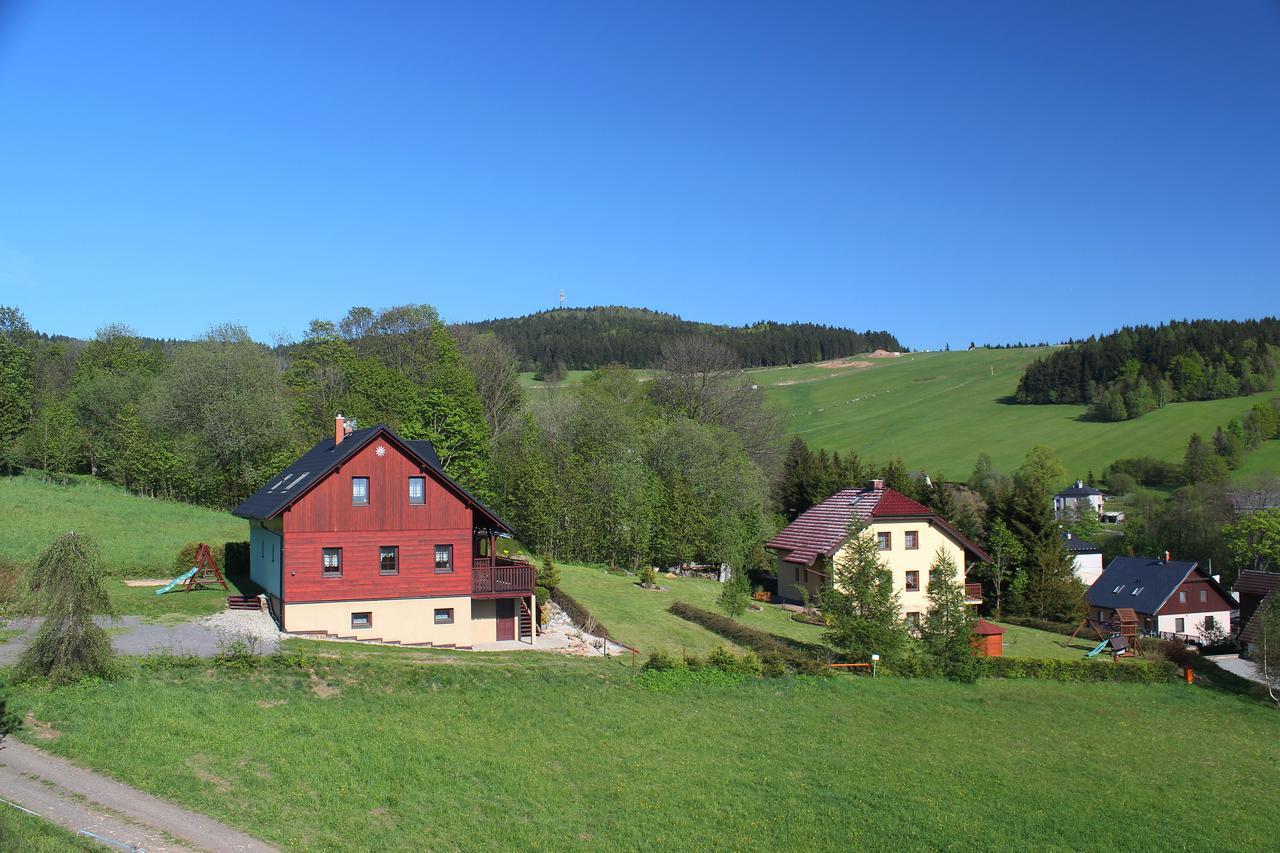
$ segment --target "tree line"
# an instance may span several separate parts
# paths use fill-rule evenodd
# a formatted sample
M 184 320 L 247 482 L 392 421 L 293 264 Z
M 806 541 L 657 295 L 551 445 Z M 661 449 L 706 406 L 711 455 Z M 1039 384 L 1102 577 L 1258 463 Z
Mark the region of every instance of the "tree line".
M 895 336 L 885 331 L 856 332 L 850 329 L 810 323 L 778 323 L 766 320 L 746 326 L 734 327 L 687 321 L 675 315 L 643 309 L 611 306 L 550 310 L 519 317 L 465 324 L 461 327 L 481 333 L 491 332 L 515 351 L 521 369 L 551 376 L 566 369 L 590 370 L 615 363 L 634 368 L 654 368 L 662 360 L 663 343 L 674 338 L 696 335 L 717 341 L 734 353 L 741 367 L 771 366 L 826 360 L 879 349 L 902 350 Z
M 1280 320 L 1270 317 L 1244 321 L 1196 320 L 1126 327 L 1107 335 L 1076 342 L 1027 365 L 1014 397 L 1020 403 L 1041 404 L 1064 403 L 1089 405 L 1089 417 L 1110 422 L 1135 418 L 1171 402 L 1244 396 L 1272 388 L 1280 358 Z
M 458 343 L 431 306 L 402 306 L 378 312 L 357 307 L 339 322 L 313 320 L 304 339 L 267 346 L 251 339 L 244 327 L 217 325 L 196 341 L 164 342 L 141 338 L 125 325 L 107 325 L 86 341 L 35 334 L 17 308 L 0 309 L 0 465 L 10 473 L 26 465 L 60 481 L 72 474 L 89 474 L 118 484 L 135 493 L 231 509 L 331 430 L 334 413 L 342 412 L 367 425 L 386 423 L 406 437 L 432 439 L 448 472 L 471 489 L 488 494 L 490 427 L 476 377 Z M 482 363 L 484 346 L 477 346 L 477 361 Z M 513 366 L 508 381 L 517 383 Z

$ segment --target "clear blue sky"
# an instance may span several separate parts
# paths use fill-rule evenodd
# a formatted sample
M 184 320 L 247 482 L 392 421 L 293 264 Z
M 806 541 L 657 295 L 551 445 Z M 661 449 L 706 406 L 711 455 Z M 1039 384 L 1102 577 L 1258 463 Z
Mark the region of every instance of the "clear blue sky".
M 563 287 L 571 304 L 641 305 L 709 321 L 807 320 L 892 330 L 914 348 L 983 341 L 1056 339 L 1174 317 L 1241 317 L 1280 312 L 1280 4 L 1259 0 L 1167 2 L 709 3 L 148 2 L 0 2 L 0 303 L 20 305 L 38 329 L 80 335 L 117 320 L 150 335 L 195 335 L 216 321 L 243 321 L 259 339 L 362 304 L 434 303 L 449 321 L 515 315 L 552 306 Z

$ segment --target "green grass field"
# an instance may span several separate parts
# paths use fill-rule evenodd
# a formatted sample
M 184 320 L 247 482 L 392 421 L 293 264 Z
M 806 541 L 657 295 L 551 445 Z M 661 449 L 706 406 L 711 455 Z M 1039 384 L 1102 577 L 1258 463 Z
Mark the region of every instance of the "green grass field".
M 1084 659 L 1087 652 L 1098 644 L 1092 633 L 1087 636 L 1078 637 L 1074 640 L 1064 635 L 998 622 L 1005 629 L 1003 654 L 1007 657 L 1049 658 L 1079 660 Z
M 908 847 L 1107 849 L 1154 845 L 1191 849 L 1271 847 L 1280 799 L 1280 714 L 1265 706 L 1188 685 L 1072 684 L 990 680 L 973 685 L 846 676 L 822 680 L 759 680 L 737 685 L 695 685 L 658 692 L 639 686 L 619 660 L 565 658 L 533 652 L 494 654 L 387 650 L 289 641 L 311 655 L 286 666 L 241 670 L 200 666 L 137 670 L 116 682 L 16 692 L 15 705 L 59 733 L 40 746 L 243 828 L 287 849 L 614 849 L 665 848 L 840 849 Z
M 91 536 L 101 548 L 109 573 L 120 576 L 168 576 L 175 554 L 184 543 L 194 541 L 218 543 L 248 539 L 248 523 L 225 513 L 181 503 L 137 497 L 113 485 L 85 477 L 74 477 L 70 486 L 43 482 L 37 473 L 31 471 L 21 477 L 0 477 L 0 555 L 25 563 L 35 558 L 50 541 L 71 529 Z
M 1085 407 L 1013 405 L 1000 401 L 1014 392 L 1025 365 L 1050 349 L 1027 349 L 908 353 L 899 358 L 865 360 L 872 366 L 838 368 L 815 365 L 761 369 L 750 374 L 788 416 L 788 431 L 801 435 L 814 447 L 857 452 L 864 457 L 881 461 L 899 455 L 908 465 L 958 480 L 968 476 L 980 452 L 988 452 L 997 468 L 1009 472 L 1018 466 L 1031 446 L 1044 443 L 1056 450 L 1072 477 L 1082 477 L 1091 469 L 1097 474 L 1117 458 L 1147 455 L 1180 462 L 1191 432 L 1209 434 L 1256 403 L 1280 395 L 1272 391 L 1250 397 L 1169 405 L 1130 422 L 1103 423 L 1081 420 Z M 1280 470 L 1280 441 L 1250 456 L 1241 474 Z
M 70 851 L 92 851 L 105 849 L 86 838 L 78 836 L 49 821 L 26 813 L 4 803 L 0 803 L 0 850 L 28 853 L 66 853 Z
M 702 655 L 717 645 L 734 646 L 729 641 L 702 627 L 675 616 L 666 610 L 671 602 L 677 600 L 719 612 L 715 600 L 722 588 L 716 581 L 693 578 L 659 576 L 660 586 L 670 588 L 665 591 L 644 590 L 637 586 L 635 577 L 612 575 L 601 569 L 561 564 L 561 587 L 593 613 L 609 630 L 615 638 L 646 653 L 659 649 L 678 652 L 682 649 Z M 743 624 L 776 634 L 819 644 L 822 628 L 792 621 L 789 613 L 774 605 L 764 604 L 761 611 L 748 611 L 739 619 Z
M 588 370 L 570 370 L 565 372 L 565 376 L 562 382 L 553 384 L 568 386 L 579 384 L 594 371 Z M 520 372 L 519 377 L 519 384 L 526 389 L 541 389 L 549 387 L 547 383 L 534 379 L 534 372 Z M 652 377 L 654 371 L 650 369 L 643 369 L 637 368 L 633 372 L 640 376 L 643 381 Z

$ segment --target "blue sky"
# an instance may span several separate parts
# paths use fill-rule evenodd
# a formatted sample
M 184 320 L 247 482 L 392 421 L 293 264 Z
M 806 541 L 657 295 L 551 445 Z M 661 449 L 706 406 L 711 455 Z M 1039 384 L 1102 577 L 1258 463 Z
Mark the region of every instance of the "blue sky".
M 913 348 L 986 341 L 1057 339 L 1175 317 L 1241 317 L 1280 312 L 1280 3 L 1264 2 L 684 3 L 340 3 L 0 2 L 0 304 L 19 304 L 38 329 L 81 335 L 120 320 L 151 336 L 193 336 L 217 321 L 242 321 L 257 338 L 302 330 L 312 317 L 338 318 L 349 306 L 433 302 L 449 321 L 515 315 L 552 306 L 563 287 L 571 304 L 636 304 L 709 321 L 804 320 L 891 330 Z

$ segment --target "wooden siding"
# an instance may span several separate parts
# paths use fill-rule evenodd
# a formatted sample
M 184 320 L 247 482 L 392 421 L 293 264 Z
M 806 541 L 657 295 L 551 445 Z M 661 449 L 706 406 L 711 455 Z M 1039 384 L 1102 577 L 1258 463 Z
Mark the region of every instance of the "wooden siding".
M 1160 615 L 1172 615 L 1195 614 L 1235 609 L 1236 605 L 1234 601 L 1228 601 L 1211 585 L 1207 577 L 1202 574 L 1198 568 L 1184 581 L 1159 610 Z M 1179 602 L 1178 592 L 1186 592 L 1186 602 Z M 1206 592 L 1206 601 L 1200 602 L 1200 591 Z
M 284 513 L 284 600 L 288 603 L 458 595 L 470 595 L 472 580 L 473 519 L 472 510 L 428 470 L 424 471 L 391 443 L 377 439 L 341 466 Z M 379 553 L 380 546 L 399 546 L 399 572 L 395 575 L 380 574 Z M 342 548 L 342 577 L 323 577 L 323 548 Z M 453 545 L 453 573 L 436 574 L 433 553 L 437 544 Z M 369 503 L 365 506 L 351 505 L 351 478 L 369 477 Z M 426 502 L 420 505 L 408 503 L 408 477 L 426 477 Z M 380 445 L 387 451 L 380 458 L 376 451 Z

